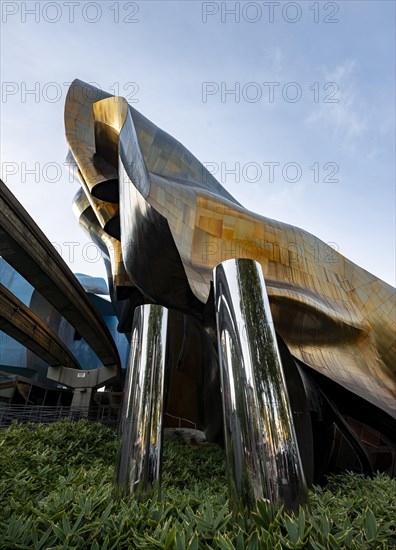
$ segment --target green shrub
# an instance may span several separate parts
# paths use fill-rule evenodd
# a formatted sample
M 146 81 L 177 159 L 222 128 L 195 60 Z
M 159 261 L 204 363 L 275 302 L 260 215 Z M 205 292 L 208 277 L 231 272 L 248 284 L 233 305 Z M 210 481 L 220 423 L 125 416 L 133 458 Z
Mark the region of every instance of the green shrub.
M 155 496 L 143 503 L 137 503 L 133 497 L 117 501 L 111 496 L 117 438 L 115 431 L 97 424 L 81 421 L 77 423 L 61 422 L 50 425 L 14 425 L 0 432 L 0 549 L 101 549 L 136 548 L 180 550 L 189 549 L 259 550 L 272 549 L 383 549 L 396 548 L 395 518 L 396 514 L 396 481 L 379 474 L 372 480 L 356 474 L 333 476 L 325 488 L 314 487 L 310 494 L 310 507 L 294 515 L 279 511 L 274 517 L 264 502 L 258 503 L 256 511 L 248 518 L 232 518 L 228 510 L 223 451 L 215 445 L 188 446 L 178 437 L 166 439 L 164 453 L 163 500 Z

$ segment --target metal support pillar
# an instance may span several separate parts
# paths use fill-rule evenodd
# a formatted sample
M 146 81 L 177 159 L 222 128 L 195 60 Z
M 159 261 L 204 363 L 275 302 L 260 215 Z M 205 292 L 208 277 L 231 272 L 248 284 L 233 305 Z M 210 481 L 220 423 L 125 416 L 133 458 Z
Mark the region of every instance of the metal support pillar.
M 256 260 L 236 259 L 223 262 L 214 268 L 214 286 L 224 419 L 224 430 L 230 499 L 234 511 L 253 510 L 257 500 L 265 499 L 275 507 L 283 504 L 288 510 L 298 508 L 299 504 L 306 502 L 307 490 L 296 438 L 286 385 L 261 266 Z
M 135 494 L 143 498 L 156 490 L 160 490 L 163 429 L 166 342 L 168 313 L 166 308 L 156 305 L 144 305 L 136 308 L 132 327 L 131 350 L 123 400 L 116 471 L 116 490 L 119 495 Z

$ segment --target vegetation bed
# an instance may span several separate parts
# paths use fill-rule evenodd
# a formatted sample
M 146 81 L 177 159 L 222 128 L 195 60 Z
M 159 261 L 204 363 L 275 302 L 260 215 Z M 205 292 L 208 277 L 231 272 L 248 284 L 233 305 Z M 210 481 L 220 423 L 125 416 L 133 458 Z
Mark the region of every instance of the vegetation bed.
M 117 435 L 113 429 L 83 421 L 75 423 L 63 421 L 48 425 L 13 425 L 0 431 L 0 548 L 8 550 L 16 548 L 31 549 L 97 549 L 138 548 L 171 550 L 202 549 L 272 550 L 305 548 L 314 550 L 333 549 L 396 549 L 396 481 L 380 473 L 372 480 L 353 473 L 330 477 L 325 488 L 315 487 L 310 491 L 310 507 L 293 516 L 281 510 L 272 518 L 264 503 L 259 503 L 256 511 L 248 518 L 240 517 L 233 519 L 228 509 L 223 450 L 212 444 L 189 446 L 178 436 L 165 441 L 162 501 L 157 496 L 139 504 L 133 498 L 113 499 L 113 482 Z

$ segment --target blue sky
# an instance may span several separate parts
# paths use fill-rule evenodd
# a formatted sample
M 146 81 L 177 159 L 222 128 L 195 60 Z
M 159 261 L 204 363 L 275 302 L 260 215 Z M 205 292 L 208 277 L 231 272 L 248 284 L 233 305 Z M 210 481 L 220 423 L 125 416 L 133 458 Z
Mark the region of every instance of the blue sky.
M 76 77 L 134 100 L 133 106 L 188 147 L 245 207 L 263 215 L 302 227 L 338 249 L 344 255 L 391 284 L 395 285 L 395 96 L 395 3 L 390 1 L 272 2 L 272 23 L 265 2 L 232 2 L 168 1 L 117 2 L 74 2 L 74 22 L 70 21 L 71 2 L 11 2 L 2 1 L 1 72 L 1 158 L 3 179 L 55 245 L 74 271 L 103 276 L 103 264 L 76 223 L 70 205 L 78 185 L 70 182 L 64 163 L 67 149 L 64 137 L 63 109 L 68 83 Z M 275 176 L 270 179 L 269 166 L 273 166 Z

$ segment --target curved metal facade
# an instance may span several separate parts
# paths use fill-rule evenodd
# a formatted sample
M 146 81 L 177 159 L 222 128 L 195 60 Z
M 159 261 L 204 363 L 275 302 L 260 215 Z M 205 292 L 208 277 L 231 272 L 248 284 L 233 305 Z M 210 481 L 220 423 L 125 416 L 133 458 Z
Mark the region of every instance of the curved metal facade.
M 230 484 L 243 500 L 238 476 L 243 474 L 254 498 L 268 494 L 271 501 L 298 502 L 304 494 L 299 454 L 309 483 L 321 476 L 329 463 L 324 454 L 333 452 L 328 434 L 335 426 L 351 445 L 364 468 L 369 463 L 345 420 L 351 409 L 359 410 L 358 417 L 391 435 L 395 414 L 396 361 L 395 334 L 395 289 L 358 266 L 304 230 L 248 211 L 239 204 L 183 145 L 140 114 L 121 97 L 114 97 L 76 79 L 69 89 L 65 109 L 65 123 L 71 169 L 81 185 L 73 206 L 80 223 L 104 253 L 111 297 L 119 319 L 119 330 L 130 335 L 136 328 L 139 306 L 156 305 L 168 308 L 166 359 L 170 380 L 167 390 L 167 413 L 196 422 L 211 439 L 225 439 L 230 464 L 240 463 L 241 468 L 231 468 Z M 227 259 L 239 266 L 260 266 L 260 300 L 254 303 L 254 285 L 237 286 L 234 278 L 227 276 Z M 226 319 L 232 323 L 245 314 L 249 303 L 257 309 L 247 324 L 248 347 L 243 345 L 237 325 L 230 333 Z M 250 458 L 256 464 L 260 479 L 255 479 L 247 467 L 246 440 L 251 440 Z M 271 440 L 270 433 L 280 422 L 290 436 Z M 275 447 L 265 459 L 255 447 Z M 283 470 L 291 494 L 281 492 Z M 249 429 L 256 422 L 261 435 L 254 439 Z M 233 392 L 239 395 L 236 415 L 230 397 Z M 132 367 L 131 379 L 143 368 L 144 361 Z M 251 400 L 248 378 L 251 374 L 256 380 Z M 274 369 L 262 367 L 271 355 Z M 279 400 L 265 402 L 275 390 Z M 345 390 L 348 403 L 341 401 Z M 240 434 L 235 436 L 238 422 Z
M 148 302 L 159 303 L 199 318 L 205 318 L 214 267 L 229 258 L 248 258 L 258 261 L 263 269 L 276 330 L 295 358 L 390 414 L 395 416 L 395 289 L 355 264 L 306 231 L 250 212 L 237 203 L 196 158 L 182 145 L 135 110 L 121 97 L 115 98 L 76 79 L 70 88 L 65 107 L 66 136 L 85 197 L 77 196 L 75 206 L 82 224 L 107 252 L 109 278 L 114 289 L 133 299 L 134 304 Z M 112 236 L 105 231 L 110 219 L 114 220 Z

